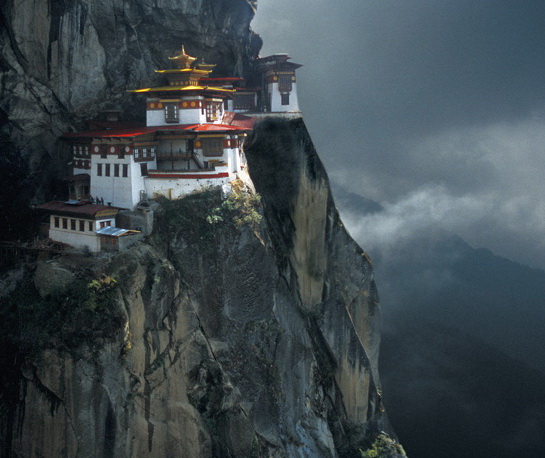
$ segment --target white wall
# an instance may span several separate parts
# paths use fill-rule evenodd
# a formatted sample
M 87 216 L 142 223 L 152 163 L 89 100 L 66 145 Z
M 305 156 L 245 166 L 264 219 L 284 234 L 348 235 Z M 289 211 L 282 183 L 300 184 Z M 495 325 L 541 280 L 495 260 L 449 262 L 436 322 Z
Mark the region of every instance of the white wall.
M 98 155 L 92 155 L 91 182 L 90 193 L 95 198 L 103 198 L 106 206 L 110 201 L 113 206 L 132 209 L 140 201 L 140 190 L 145 190 L 145 178 L 141 176 L 141 172 L 140 163 L 136 163 L 132 155 L 126 155 L 124 159 L 119 159 L 117 154 L 113 155 L 109 154 L 105 159 Z M 156 160 L 146 162 L 149 170 L 156 167 Z M 114 165 L 119 163 L 119 177 L 114 177 Z M 105 176 L 105 164 L 110 163 L 110 176 Z M 123 177 L 123 164 L 128 165 L 128 177 Z M 102 176 L 97 176 L 97 165 L 102 163 Z
M 171 199 L 177 199 L 195 191 L 202 190 L 208 187 L 221 186 L 231 181 L 234 177 L 211 178 L 199 179 L 180 179 L 152 178 L 148 177 L 146 181 L 148 196 L 150 198 L 155 198 L 159 195 L 161 195 Z
M 149 126 L 161 126 L 167 124 L 165 121 L 165 114 L 164 110 L 160 109 L 154 109 L 152 110 L 147 110 L 146 115 L 146 125 Z
M 127 208 L 133 209 L 140 201 L 140 191 L 146 191 L 146 177 L 141 175 L 141 170 L 140 163 L 134 162 L 134 160 L 131 160 L 131 164 L 129 168 L 129 176 L 131 180 L 132 189 L 131 192 L 131 198 L 132 206 Z M 157 168 L 156 160 L 151 161 L 145 162 L 148 166 L 148 170 Z
M 164 109 L 148 109 L 146 113 L 146 125 L 150 127 L 157 126 L 179 125 L 188 124 L 195 124 L 206 123 L 206 110 L 198 107 L 196 108 L 182 108 L 180 107 L 178 111 L 179 123 L 167 123 L 165 119 L 165 113 Z M 194 97 L 185 97 L 181 99 L 179 103 L 181 104 L 185 102 L 191 103 L 192 102 L 197 102 L 204 103 L 204 97 L 198 96 Z M 148 102 L 159 103 L 159 99 L 148 99 Z
M 290 92 L 290 105 L 282 105 L 281 100 L 281 94 L 278 89 L 278 82 L 268 83 L 268 92 L 272 94 L 271 101 L 271 112 L 279 112 L 300 111 L 298 103 L 297 92 L 297 86 L 296 82 L 292 83 L 292 89 Z
M 179 109 L 179 116 L 180 124 L 195 124 L 206 123 L 206 114 L 205 110 L 201 110 L 201 108 L 190 109 L 184 108 Z
M 94 231 L 97 229 L 95 221 L 78 218 L 55 215 L 50 215 L 50 224 L 49 237 L 55 241 L 68 244 L 74 247 L 82 249 L 87 246 L 91 252 L 96 252 L 100 251 L 100 242 Z M 76 220 L 76 230 L 66 229 L 62 229 L 62 221 L 65 217 L 68 221 L 68 228 L 71 228 L 70 221 L 72 219 Z M 60 227 L 56 228 L 54 225 L 55 216 L 59 216 Z M 79 231 L 79 223 L 82 219 L 84 222 L 85 231 Z M 93 222 L 93 231 L 89 231 L 89 222 Z

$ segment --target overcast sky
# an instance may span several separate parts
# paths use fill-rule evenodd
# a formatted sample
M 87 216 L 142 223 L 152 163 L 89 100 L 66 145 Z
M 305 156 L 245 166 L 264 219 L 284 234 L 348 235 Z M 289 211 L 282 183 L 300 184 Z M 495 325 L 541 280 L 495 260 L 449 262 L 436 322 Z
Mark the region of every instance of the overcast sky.
M 344 184 L 349 190 L 380 202 L 387 208 L 382 216 L 350 221 L 365 250 L 388 238 L 404 237 L 436 225 L 460 235 L 475 247 L 488 247 L 496 253 L 524 263 L 545 268 L 545 2 L 536 0 L 367 0 L 259 0 L 253 27 L 264 39 L 263 55 L 285 51 L 297 62 L 305 65 L 298 72 L 299 101 L 316 147 L 333 181 Z

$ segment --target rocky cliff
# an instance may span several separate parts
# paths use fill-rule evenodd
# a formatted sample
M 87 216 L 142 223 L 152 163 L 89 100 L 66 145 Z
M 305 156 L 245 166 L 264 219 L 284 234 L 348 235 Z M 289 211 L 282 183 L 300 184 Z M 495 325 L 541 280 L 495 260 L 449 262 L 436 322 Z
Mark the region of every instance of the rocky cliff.
M 263 120 L 246 143 L 248 170 L 260 198 L 241 186 L 227 198 L 215 189 L 176 201 L 163 201 L 157 209 L 155 231 L 147 240 L 115 256 L 66 253 L 57 259 L 24 264 L 0 279 L 0 457 L 120 457 L 361 456 L 359 450 L 373 447 L 385 456 L 397 456 L 401 449 L 380 432 L 390 433 L 382 404 L 377 369 L 380 312 L 370 260 L 344 230 L 331 197 L 328 181 L 302 121 Z M 107 108 L 120 108 L 126 120 L 144 112 L 124 90 L 146 84 L 152 69 L 163 67 L 183 43 L 190 52 L 218 64 L 217 73 L 252 77 L 252 64 L 261 44 L 249 27 L 256 2 L 240 0 L 67 0 L 49 3 L 41 0 L 7 0 L 0 5 L 1 94 L 0 103 L 1 181 L 10 193 L 1 193 L 0 211 L 12 236 L 18 236 L 24 224 L 14 224 L 33 196 L 54 194 L 54 179 L 65 174 L 67 159 L 57 145 L 58 135 Z
M 327 177 L 311 143 L 302 121 L 265 120 L 258 125 L 246 146 L 250 173 L 262 203 L 250 191 L 238 190 L 226 200 L 218 190 L 198 194 L 176 201 L 164 201 L 157 213 L 156 231 L 147 241 L 113 257 L 73 255 L 27 268 L 28 285 L 6 297 L 2 308 L 3 362 L 5 370 L 1 407 L 2 456 L 30 457 L 117 456 L 197 457 L 296 456 L 360 456 L 358 450 L 368 448 L 381 431 L 389 431 L 381 399 L 377 370 L 380 312 L 372 269 L 367 256 L 345 231 L 331 197 Z

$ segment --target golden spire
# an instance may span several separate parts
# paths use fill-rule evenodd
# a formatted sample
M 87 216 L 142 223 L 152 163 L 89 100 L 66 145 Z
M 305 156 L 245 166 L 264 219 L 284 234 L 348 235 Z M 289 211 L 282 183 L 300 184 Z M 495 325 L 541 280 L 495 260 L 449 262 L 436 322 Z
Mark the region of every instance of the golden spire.
M 194 57 L 192 57 L 185 53 L 185 50 L 183 44 L 182 47 L 181 53 L 173 57 L 169 57 L 170 60 L 174 60 L 177 64 L 179 69 L 186 69 L 191 68 L 191 64 L 197 59 Z

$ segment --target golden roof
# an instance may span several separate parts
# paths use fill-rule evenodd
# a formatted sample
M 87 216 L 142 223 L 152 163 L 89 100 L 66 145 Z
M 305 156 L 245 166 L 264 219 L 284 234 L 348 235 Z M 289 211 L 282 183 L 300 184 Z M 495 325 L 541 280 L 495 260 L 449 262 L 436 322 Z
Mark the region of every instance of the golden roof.
M 196 86 L 168 86 L 148 88 L 139 89 L 133 90 L 129 90 L 128 92 L 140 93 L 159 92 L 172 92 L 195 91 L 202 91 L 206 90 L 213 91 L 228 93 L 234 92 L 234 89 L 228 89 L 219 87 L 205 86 Z
M 207 74 L 212 73 L 210 72 L 212 71 L 193 68 L 186 68 L 182 69 L 171 69 L 159 70 L 155 70 L 156 73 L 163 74 L 169 74 L 184 73 Z
M 192 66 L 190 65 L 197 59 L 194 57 L 192 57 L 187 54 L 186 53 L 183 44 L 182 46 L 181 53 L 175 56 L 171 57 L 169 57 L 170 60 L 174 60 L 180 69 L 188 69 Z

